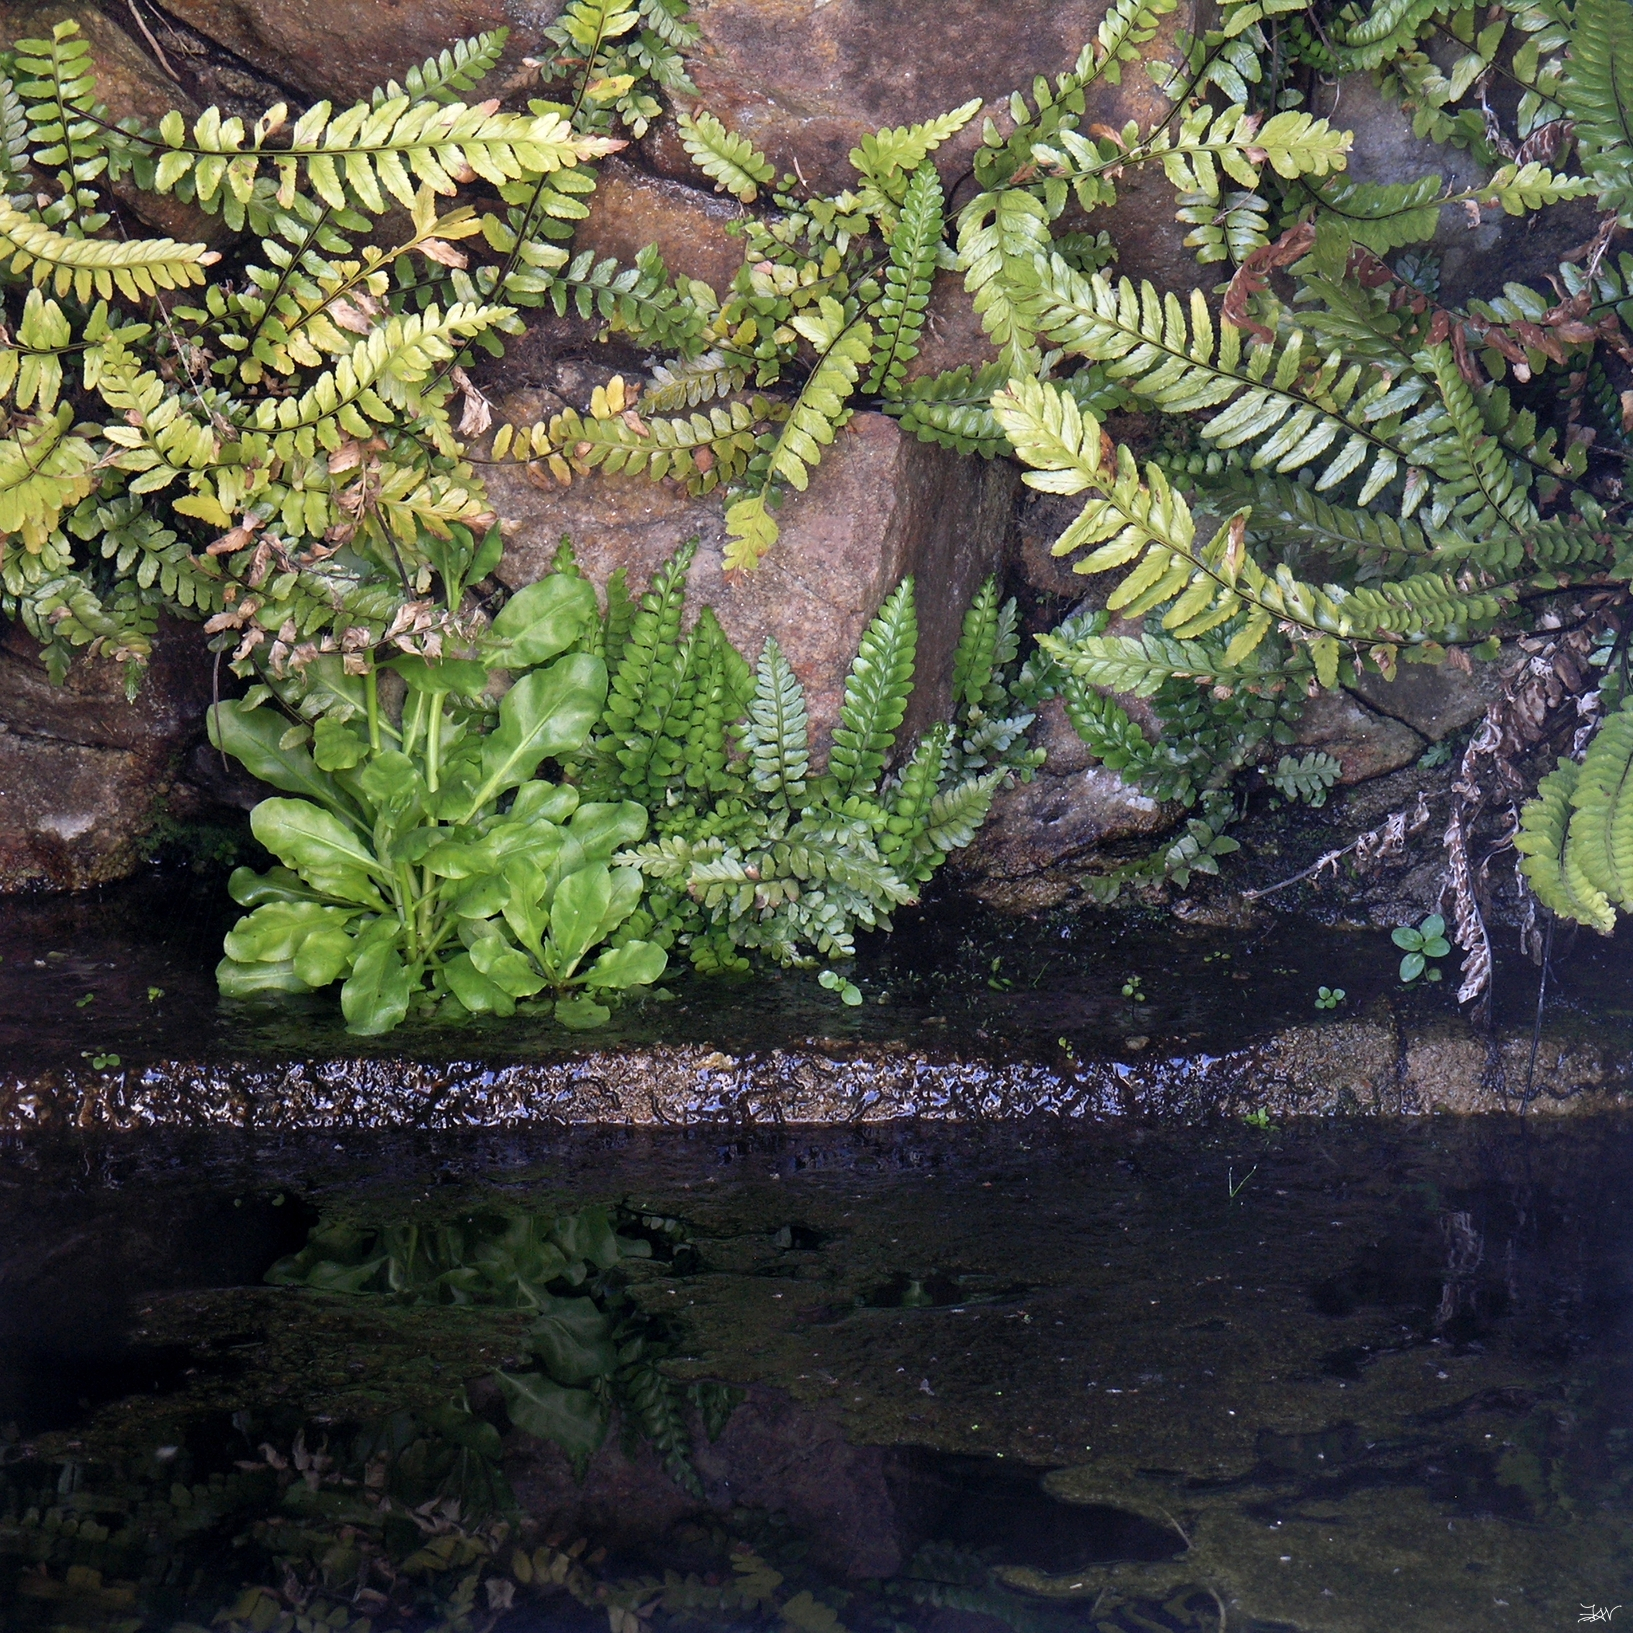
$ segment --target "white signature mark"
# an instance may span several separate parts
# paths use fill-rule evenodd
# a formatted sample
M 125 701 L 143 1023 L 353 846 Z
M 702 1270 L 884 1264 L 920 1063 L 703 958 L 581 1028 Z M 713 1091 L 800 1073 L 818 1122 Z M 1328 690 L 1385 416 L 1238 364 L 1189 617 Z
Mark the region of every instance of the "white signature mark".
M 1578 1618 L 1578 1623 L 1598 1623 L 1611 1624 L 1615 1613 L 1623 1607 L 1619 1604 L 1614 1606 L 1581 1605 L 1581 1613 Z

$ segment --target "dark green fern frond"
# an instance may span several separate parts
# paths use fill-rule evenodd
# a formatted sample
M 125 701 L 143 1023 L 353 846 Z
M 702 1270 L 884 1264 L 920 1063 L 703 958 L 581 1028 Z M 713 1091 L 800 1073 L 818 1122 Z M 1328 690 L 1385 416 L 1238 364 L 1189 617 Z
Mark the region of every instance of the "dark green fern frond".
M 1633 210 L 1633 11 L 1621 0 L 1578 0 L 1574 12 L 1570 51 L 1560 96 L 1574 125 L 1580 154 L 1598 186 L 1600 207 L 1615 211 L 1625 220 Z
M 876 355 L 864 389 L 869 394 L 895 394 L 904 378 L 908 364 L 915 357 L 943 235 L 943 193 L 938 173 L 926 162 L 913 172 L 907 183 L 891 245 L 883 294 L 870 310 L 877 327 Z
M 758 667 L 755 687 L 742 740 L 749 758 L 752 784 L 777 809 L 794 809 L 805 802 L 809 769 L 808 719 L 803 690 L 776 641 L 768 636 Z
M 853 794 L 872 794 L 884 770 L 911 695 L 918 633 L 912 578 L 907 578 L 889 596 L 864 633 L 848 675 L 829 762 L 829 772 L 839 801 Z
M 427 98 L 443 104 L 455 101 L 478 84 L 498 63 L 509 35 L 508 28 L 499 28 L 459 40 L 439 54 L 408 70 L 401 85 L 394 80 L 371 91 L 370 102 L 375 108 L 394 98 L 405 95 L 412 99 Z

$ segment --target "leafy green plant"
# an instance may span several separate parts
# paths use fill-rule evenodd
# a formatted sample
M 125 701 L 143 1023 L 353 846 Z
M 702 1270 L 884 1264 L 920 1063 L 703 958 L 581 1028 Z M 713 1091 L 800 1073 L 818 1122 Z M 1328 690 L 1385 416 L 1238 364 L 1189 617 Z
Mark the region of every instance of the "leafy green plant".
M 1427 917 L 1417 926 L 1398 926 L 1392 932 L 1392 941 L 1404 954 L 1399 967 L 1399 976 L 1402 982 L 1409 984 L 1422 978 L 1430 982 L 1439 982 L 1442 972 L 1430 962 L 1447 956 L 1451 949 L 1445 934 L 1446 925 L 1443 917 L 1435 913 Z
M 1317 996 L 1315 1000 L 1315 1008 L 1329 1010 L 1336 1009 L 1345 999 L 1347 995 L 1343 988 L 1330 988 L 1324 985 L 1319 987 Z
M 236 869 L 230 892 L 249 911 L 228 934 L 217 980 L 227 996 L 313 991 L 338 980 L 349 1029 L 367 1035 L 392 1030 L 420 999 L 449 1002 L 470 1013 L 514 1014 L 518 1003 L 547 993 L 556 1019 L 571 1028 L 600 1024 L 617 994 L 656 982 L 668 962 L 660 946 L 622 931 L 642 896 L 639 875 L 609 865 L 616 851 L 644 836 L 647 812 L 633 801 L 587 802 L 569 785 L 536 778 L 545 759 L 565 759 L 583 746 L 607 697 L 606 666 L 598 656 L 568 651 L 595 622 L 595 594 L 581 578 L 557 573 L 520 591 L 458 656 L 448 647 L 432 658 L 410 650 L 357 677 L 336 658 L 318 658 L 305 679 L 325 686 L 324 711 L 311 726 L 281 710 L 267 685 L 210 711 L 210 740 L 263 780 L 295 796 L 264 799 L 251 813 L 251 830 L 281 864 L 264 874 Z M 437 555 L 449 604 L 458 606 L 464 581 L 498 552 L 496 535 L 479 545 L 461 528 Z M 380 703 L 381 670 L 402 682 L 404 703 L 396 718 Z M 491 677 L 502 669 L 510 682 L 495 705 Z
M 819 984 L 826 990 L 837 992 L 845 1005 L 852 1007 L 862 1005 L 863 996 L 859 987 L 840 976 L 836 970 L 824 969 L 818 976 Z
M 610 585 L 598 640 L 611 670 L 606 705 L 571 773 L 593 801 L 635 797 L 650 811 L 654 835 L 617 858 L 649 887 L 637 925 L 661 947 L 683 947 L 699 970 L 745 968 L 753 950 L 784 964 L 852 957 L 857 928 L 888 928 L 892 911 L 911 902 L 950 852 L 970 842 L 998 788 L 1013 776 L 1029 777 L 1038 760 L 1022 735 L 1031 719 L 1012 699 L 1015 612 L 987 583 L 968 611 L 954 661 L 955 719 L 927 731 L 898 765 L 895 747 L 913 685 L 918 628 L 911 579 L 896 587 L 865 631 L 846 681 L 826 772 L 813 767 L 804 693 L 775 640 L 768 640 L 752 671 L 706 608 L 684 632 L 685 579 L 697 541 L 691 541 L 659 572 L 637 608 L 629 606 L 620 580 Z
M 1536 797 L 1523 807 L 1516 847 L 1525 858 L 1521 865 L 1539 901 L 1556 915 L 1610 935 L 1618 912 L 1633 906 L 1633 804 L 1626 796 L 1633 764 L 1633 702 L 1625 701 L 1600 725 L 1579 762 L 1565 757 L 1541 782 Z

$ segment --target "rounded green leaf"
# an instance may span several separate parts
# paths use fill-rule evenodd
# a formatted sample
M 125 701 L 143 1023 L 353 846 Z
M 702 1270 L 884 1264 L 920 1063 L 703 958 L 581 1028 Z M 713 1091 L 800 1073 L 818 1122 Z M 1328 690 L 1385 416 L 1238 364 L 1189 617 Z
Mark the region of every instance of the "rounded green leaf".
M 1422 952 L 1409 952 L 1401 961 L 1399 972 L 1402 982 L 1411 982 L 1424 972 L 1426 962 Z
M 1410 927 L 1402 926 L 1392 930 L 1392 940 L 1396 946 L 1406 951 L 1413 952 L 1419 950 L 1424 942 L 1418 930 Z
M 604 952 L 584 975 L 586 985 L 596 988 L 621 989 L 654 983 L 662 976 L 667 966 L 667 953 L 652 942 L 634 940 L 621 947 Z
M 229 958 L 224 958 L 217 964 L 216 975 L 219 990 L 224 997 L 239 998 L 268 993 L 304 993 L 312 989 L 295 973 L 292 962 L 240 964 Z
M 587 997 L 581 996 L 576 998 L 559 1000 L 554 1009 L 555 1019 L 562 1025 L 572 1030 L 589 1030 L 605 1024 L 611 1017 L 611 1009 Z
M 476 969 L 468 953 L 462 953 L 443 965 L 441 973 L 450 990 L 465 1009 L 473 1013 L 491 1013 L 504 1017 L 515 1013 L 515 1000 L 494 982 Z
M 331 810 L 350 814 L 351 806 L 340 788 L 302 746 L 282 747 L 289 723 L 286 717 L 272 708 L 247 708 L 237 699 L 215 705 L 206 713 L 210 744 L 237 758 L 252 775 L 273 786 L 318 802 Z
M 264 904 L 238 921 L 224 939 L 224 950 L 229 959 L 242 964 L 279 962 L 293 958 L 307 938 L 315 931 L 332 928 L 343 933 L 343 927 L 353 915 L 346 910 L 309 901 L 275 901 Z
M 470 946 L 469 955 L 474 966 L 491 981 L 513 997 L 530 996 L 540 991 L 545 984 L 526 956 L 495 935 L 478 938 Z
M 589 1297 L 560 1298 L 547 1295 L 540 1317 L 528 1328 L 528 1338 L 533 1354 L 555 1382 L 572 1386 L 598 1376 L 609 1376 L 617 1366 L 617 1354 L 611 1339 L 612 1322 Z
M 469 660 L 447 658 L 431 660 L 407 654 L 382 666 L 397 671 L 410 689 L 439 696 L 451 692 L 468 697 L 479 696 L 487 684 L 487 672 L 482 664 Z
M 354 938 L 343 928 L 332 925 L 309 932 L 294 956 L 294 970 L 313 989 L 329 985 L 346 970 L 351 960 L 355 945 Z
M 1420 933 L 1425 940 L 1430 940 L 1443 936 L 1446 926 L 1443 916 L 1437 914 L 1428 916 L 1418 927 Z
M 351 827 L 330 812 L 304 800 L 275 798 L 262 801 L 251 812 L 251 830 L 264 846 L 317 890 L 339 899 L 376 907 L 383 906 L 370 875 L 381 871 L 372 852 Z
M 648 819 L 645 807 L 628 800 L 614 803 L 586 803 L 578 807 L 569 825 L 570 831 L 583 847 L 586 855 L 591 861 L 606 861 L 619 849 L 639 842 L 646 835 Z
M 507 819 L 513 821 L 563 823 L 573 816 L 579 805 L 580 797 L 577 789 L 569 784 L 554 784 L 540 780 L 531 780 L 518 788 Z
M 550 941 L 560 969 L 564 971 L 576 964 L 600 937 L 602 924 L 612 903 L 613 888 L 609 870 L 603 862 L 588 865 L 562 879 L 555 892 L 550 908 Z
M 392 1030 L 406 1015 L 412 992 L 411 977 L 392 942 L 382 937 L 374 940 L 357 955 L 352 973 L 342 988 L 341 1001 L 349 1032 L 359 1035 L 378 1035 Z
M 489 667 L 523 668 L 540 664 L 571 646 L 598 615 L 595 592 L 588 580 L 556 573 L 519 590 L 505 605 L 494 620 L 491 633 L 498 644 L 486 658 Z
M 356 766 L 368 752 L 368 741 L 347 725 L 333 716 L 317 720 L 313 730 L 313 757 L 318 766 L 326 772 L 350 770 Z
M 1446 956 L 1451 950 L 1449 941 L 1442 936 L 1437 934 L 1425 940 L 1421 950 L 1427 958 L 1438 958 Z
M 608 686 L 605 662 L 587 654 L 574 654 L 524 676 L 501 700 L 499 727 L 483 741 L 479 777 L 467 811 L 472 815 L 504 791 L 530 780 L 543 758 L 567 754 L 583 746 L 600 715 Z

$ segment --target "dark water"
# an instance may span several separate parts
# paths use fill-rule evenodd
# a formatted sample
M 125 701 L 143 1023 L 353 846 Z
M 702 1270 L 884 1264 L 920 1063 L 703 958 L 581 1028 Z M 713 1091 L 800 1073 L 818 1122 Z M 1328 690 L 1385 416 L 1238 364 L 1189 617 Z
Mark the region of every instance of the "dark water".
M 1062 1131 L 1058 1125 L 762 1132 L 589 1130 L 261 1136 L 224 1131 L 13 1141 L 0 1168 L 0 1620 L 7 1630 L 354 1629 L 785 1628 L 880 1633 L 1001 1633 L 1001 1629 L 1552 1629 L 1633 1597 L 1633 1127 L 1622 1121 L 1491 1119 Z M 494 1232 L 520 1218 L 570 1244 L 595 1205 L 625 1241 L 616 1263 L 548 1286 L 615 1314 L 629 1361 L 601 1449 L 579 1461 L 515 1425 L 515 1403 L 493 1375 L 541 1376 L 534 1310 L 516 1303 L 527 1255 L 493 1259 Z M 309 1285 L 345 1256 L 332 1233 L 302 1259 L 308 1284 L 267 1285 L 267 1270 L 340 1221 L 364 1268 L 387 1241 L 405 1266 L 397 1291 L 331 1292 Z
M 434 1061 L 465 1053 L 500 1062 L 548 1059 L 584 1046 L 698 1043 L 733 1051 L 812 1042 L 945 1044 L 998 1057 L 1057 1056 L 1063 1042 L 1083 1056 L 1120 1051 L 1130 1036 L 1203 1054 L 1238 1047 L 1247 1036 L 1325 1018 L 1314 1004 L 1320 986 L 1345 990 L 1334 1019 L 1356 1016 L 1383 999 L 1416 1020 L 1456 1016 L 1455 979 L 1403 990 L 1395 977 L 1400 955 L 1387 936 L 1279 919 L 1249 932 L 1189 927 L 1163 913 L 1084 914 L 1017 921 L 988 915 L 955 899 L 900 914 L 897 934 L 863 939 L 854 974 L 866 1002 L 847 1008 L 805 971 L 741 981 L 694 979 L 672 969 L 663 998 L 634 1001 L 596 1034 L 569 1035 L 541 1015 L 408 1023 L 384 1041 L 348 1037 L 334 994 L 222 1002 L 213 982 L 222 936 L 237 912 L 218 880 L 154 870 L 128 884 L 75 896 L 9 899 L 0 908 L 0 1068 L 21 1075 L 116 1055 L 126 1070 L 149 1060 L 393 1055 Z M 1553 1023 L 1633 1035 L 1633 992 L 1613 944 L 1585 935 L 1572 950 L 1561 946 L 1549 1009 Z M 1538 974 L 1526 960 L 1499 947 L 1496 1019 L 1530 1026 Z

